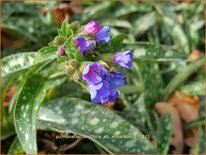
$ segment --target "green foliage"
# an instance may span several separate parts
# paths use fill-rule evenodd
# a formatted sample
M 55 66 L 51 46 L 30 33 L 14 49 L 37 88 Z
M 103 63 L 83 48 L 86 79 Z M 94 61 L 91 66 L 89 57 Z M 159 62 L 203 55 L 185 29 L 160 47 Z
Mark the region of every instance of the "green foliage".
M 127 48 L 131 48 L 134 49 L 134 61 L 139 62 L 152 63 L 161 62 L 165 62 L 165 63 L 169 62 L 186 61 L 186 54 L 185 54 L 181 52 L 176 49 L 161 45 L 157 44 L 150 43 L 144 42 L 135 42 L 131 43 L 125 43 L 125 45 Z
M 173 129 L 171 116 L 169 114 L 165 114 L 163 115 L 162 115 L 158 121 L 157 126 L 157 132 L 156 130 L 157 134 L 156 133 L 157 137 L 157 147 L 160 153 L 161 152 L 163 154 L 167 154 L 169 147 L 170 142 L 172 135 L 172 133 Z
M 53 2 L 42 3 L 30 2 L 2 2 L 2 13 L 1 26 L 4 38 L 8 38 L 9 40 L 7 41 L 14 41 L 18 42 L 19 40 L 20 47 L 16 48 L 12 46 L 6 47 L 5 46 L 3 51 L 2 52 L 2 56 L 6 56 L 10 54 L 22 52 L 27 51 L 35 51 L 46 45 L 48 42 L 52 40 L 56 33 L 56 29 L 58 28 L 57 24 L 55 21 L 51 11 L 47 11 L 43 13 L 46 7 L 50 9 L 53 6 L 57 4 Z
M 37 57 L 36 55 L 35 60 L 34 62 L 37 63 L 42 62 L 48 60 L 54 59 L 57 58 L 57 53 L 58 47 L 56 46 L 49 46 L 41 48 L 38 52 L 37 50 Z
M 23 154 L 24 152 L 24 150 L 23 150 L 19 141 L 17 137 L 16 137 L 12 143 L 9 149 L 8 154 Z
M 198 142 L 191 153 L 204 153 L 204 134 L 203 129 L 205 124 L 204 103 L 205 92 L 204 77 L 204 41 L 205 43 L 204 1 L 185 3 L 187 2 L 175 3 L 171 1 L 164 2 L 95 2 L 89 1 L 82 4 L 83 14 L 69 14 L 70 19 L 65 18 L 57 33 L 57 25 L 51 10 L 62 2 L 2 2 L 2 15 L 1 24 L 3 35 L 16 41 L 20 41 L 20 47 L 15 47 L 4 45 L 2 52 L 2 70 L 1 105 L 2 119 L 1 128 L 2 134 L 1 139 L 5 140 L 12 135 L 17 135 L 10 147 L 8 153 L 24 153 L 34 154 L 38 153 L 36 129 L 54 131 L 84 136 L 91 141 L 89 143 L 81 142 L 81 147 L 89 153 L 131 153 L 148 154 L 155 153 L 168 154 L 172 132 L 172 121 L 169 113 L 158 117 L 153 108 L 157 102 L 168 99 L 172 92 L 177 90 L 190 96 L 198 96 L 200 100 L 200 110 L 198 119 L 184 125 L 184 130 L 197 127 L 199 131 Z M 79 63 L 92 61 L 99 58 L 107 62 L 109 66 L 116 68 L 115 64 L 111 64 L 111 58 L 116 51 L 132 49 L 134 56 L 132 69 L 124 71 L 126 82 L 125 86 L 119 89 L 120 95 L 112 110 L 90 102 L 90 97 L 86 91 L 84 83 L 80 85 L 73 82 L 73 76 L 65 74 L 66 62 L 74 58 Z M 76 47 L 73 38 L 77 35 L 83 35 L 83 29 L 78 22 L 69 23 L 76 20 L 86 24 L 90 20 L 96 20 L 102 24 L 110 26 L 110 30 L 112 37 L 109 44 L 102 44 L 95 49 L 94 55 L 90 57 L 83 56 Z M 4 106 L 7 88 L 15 85 L 16 89 L 8 108 Z M 107 138 L 118 134 L 123 135 L 133 134 L 141 136 L 135 139 L 129 138 Z M 195 61 L 189 58 L 193 49 L 197 49 L 200 57 Z M 58 56 L 58 48 L 65 48 L 66 56 Z M 131 120 L 123 117 L 123 115 L 138 115 L 138 117 Z M 141 138 L 142 134 L 149 135 L 150 139 Z M 157 146 L 151 146 L 150 141 L 156 142 Z M 33 52 L 19 53 L 23 51 L 37 51 Z M 98 136 L 107 136 L 99 139 Z M 82 151 L 74 149 L 78 153 Z
M 138 130 L 138 129 L 111 111 L 104 107 L 99 105 L 94 105 L 93 103 L 84 101 L 85 100 L 75 99 L 64 98 L 58 99 L 53 100 L 46 104 L 40 109 L 38 119 L 38 128 L 48 130 L 53 130 L 61 132 L 67 132 L 77 134 L 83 136 L 92 140 L 109 153 L 155 153 L 155 150 L 147 140 L 141 137 L 142 135 Z M 129 132 L 133 137 L 124 139 L 115 138 L 115 136 L 122 135 L 128 135 Z M 58 107 L 54 106 L 58 104 Z M 136 138 L 133 136 L 138 136 Z
M 46 92 L 48 85 L 45 83 L 47 79 L 37 74 L 27 79 L 16 102 L 16 103 L 14 111 L 14 122 L 16 131 L 20 142 L 22 146 L 26 153 L 32 154 L 36 154 L 37 153 L 36 134 L 36 119 L 39 107 L 43 100 L 46 93 Z M 37 87 L 37 85 L 39 85 L 42 87 Z
M 165 92 L 163 94 L 165 101 L 168 97 L 176 87 L 180 85 L 183 81 L 187 79 L 188 77 L 189 76 L 196 71 L 198 71 L 196 70 L 204 65 L 204 58 L 200 58 L 200 59 L 192 63 L 186 67 L 174 77 L 171 81 L 167 86 L 164 91 Z
M 61 26 L 59 30 L 58 29 L 59 36 L 68 37 L 70 37 L 72 34 L 71 27 L 68 23 L 68 19 L 66 17 L 64 21 L 63 21 Z
M 205 94 L 205 85 L 204 81 L 195 81 L 197 82 L 193 82 L 187 85 L 182 86 L 180 89 L 181 92 L 184 93 L 185 93 L 190 96 L 204 96 Z

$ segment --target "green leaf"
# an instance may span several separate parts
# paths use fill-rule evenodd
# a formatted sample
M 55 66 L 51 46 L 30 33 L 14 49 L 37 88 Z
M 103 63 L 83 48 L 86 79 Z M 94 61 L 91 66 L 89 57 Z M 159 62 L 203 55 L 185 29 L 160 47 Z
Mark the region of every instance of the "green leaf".
M 10 75 L 11 74 L 15 74 L 17 72 L 27 69 L 33 65 L 35 56 L 36 56 L 36 53 L 32 52 L 27 52 L 29 53 L 24 53 L 16 54 L 9 56 L 6 57 L 2 59 L 2 71 L 1 69 L 2 76 L 3 78 Z
M 187 85 L 183 86 L 180 88 L 180 92 L 185 93 L 190 96 L 204 96 L 205 94 L 205 82 L 203 81 L 199 82 L 201 81 L 197 81 L 193 82 Z
M 168 30 L 168 34 L 169 32 L 171 36 L 172 37 L 175 44 L 176 45 L 186 53 L 188 54 L 190 52 L 189 45 L 187 38 L 187 37 L 179 23 L 173 18 L 165 16 L 164 15 L 163 21 L 165 25 L 165 26 Z
M 48 47 L 44 47 L 37 51 L 37 54 L 35 58 L 35 63 L 39 63 L 44 61 L 51 60 L 57 58 L 57 53 L 58 47 L 56 46 L 46 46 Z
M 124 43 L 126 48 L 130 49 L 134 49 L 134 56 L 133 61 L 136 62 L 152 63 L 163 62 L 167 63 L 168 62 L 185 61 L 187 57 L 185 53 L 177 51 L 176 49 L 171 48 L 171 47 L 158 44 L 154 44 L 145 42 L 135 42 L 131 43 Z
M 42 129 L 63 132 L 69 132 L 84 136 L 88 138 L 97 144 L 104 149 L 109 153 L 154 153 L 156 152 L 152 146 L 147 139 L 140 138 L 142 135 L 139 130 L 116 114 L 104 107 L 100 105 L 85 101 L 80 99 L 70 98 L 63 98 L 59 99 L 56 99 L 49 102 L 42 107 L 39 112 L 38 119 L 38 128 Z M 128 136 L 129 134 L 133 134 L 133 138 L 115 138 L 115 136 L 122 135 Z M 138 137 L 134 137 L 135 134 Z
M 137 73 L 140 79 L 142 86 L 143 84 L 143 88 L 145 103 L 146 107 L 152 107 L 158 100 L 159 102 L 164 86 L 163 80 L 160 72 L 158 64 L 152 64 L 142 63 L 136 64 L 138 63 L 133 63 L 133 66 Z
M 77 50 L 76 50 L 75 54 L 74 59 L 80 61 L 80 62 L 85 60 L 79 49 Z
M 200 126 L 196 127 L 198 128 L 198 142 L 194 147 L 192 151 L 192 154 L 205 154 L 205 139 L 204 128 L 201 128 Z
M 119 88 L 119 90 L 121 93 L 128 94 L 132 94 L 140 92 L 144 91 L 143 90 L 142 86 L 140 85 L 136 86 L 138 85 L 126 85 L 124 86 Z
M 19 141 L 17 137 L 13 140 L 13 141 L 10 147 L 9 146 L 8 154 L 23 154 L 24 152 L 24 150 L 23 150 Z
M 35 76 L 30 77 L 26 80 L 24 85 L 16 102 L 16 104 L 14 108 L 14 121 L 15 127 L 18 137 L 19 140 L 25 152 L 29 154 L 35 154 L 37 153 L 36 134 L 36 120 L 37 114 L 39 107 L 43 100 L 46 93 L 46 88 L 47 90 L 48 85 L 45 84 L 46 80 L 45 78 L 37 74 L 33 75 Z
M 111 44 L 103 44 L 99 47 L 94 50 L 96 50 L 101 53 L 114 53 L 121 50 L 123 46 L 123 41 L 125 37 L 125 34 L 118 34 L 118 35 L 112 38 L 111 40 Z
M 63 21 L 61 26 L 58 32 L 59 34 L 59 36 L 68 37 L 70 37 L 72 34 L 71 26 L 68 24 L 68 18 L 65 18 L 64 21 Z
M 157 147 L 160 153 L 161 152 L 163 154 L 167 154 L 168 152 L 169 147 L 172 134 L 173 129 L 172 126 L 172 120 L 170 116 L 170 114 L 163 114 L 158 121 L 157 128 Z
M 0 138 L 4 139 L 14 134 L 15 132 L 15 130 L 10 116 L 8 113 L 7 109 L 3 106 L 4 100 L 6 94 L 6 90 L 10 87 L 18 76 L 24 75 L 26 74 L 23 74 L 26 70 L 31 69 L 31 71 L 34 71 L 34 68 L 38 69 L 39 65 L 42 65 L 42 63 L 34 65 L 34 58 L 36 54 L 37 53 L 31 52 L 27 53 L 25 53 L 17 54 L 6 57 L 2 59 L 2 77 L 1 98 L 2 122 L 1 126 L 2 130 L 2 137 Z
M 103 22 L 102 25 L 106 25 L 114 27 L 120 27 L 128 29 L 131 29 L 132 27 L 132 25 L 130 24 L 131 23 L 125 20 L 118 20 L 120 19 L 116 20 L 112 18 L 113 19 L 107 19 L 104 24 Z
M 179 72 L 170 82 L 165 89 L 163 95 L 164 100 L 166 100 L 173 91 L 176 88 L 184 81 L 193 73 L 197 71 L 198 71 L 198 69 L 204 65 L 204 57 L 201 58 L 194 62 L 190 64 Z
M 68 53 L 67 57 L 69 58 L 67 59 L 70 59 L 74 57 L 77 51 L 79 51 L 79 49 L 77 49 L 72 39 L 72 37 L 68 38 L 64 44 L 64 47 Z
M 127 2 L 123 3 L 123 6 L 118 9 L 117 9 L 112 11 L 113 14 L 113 12 L 114 11 L 115 17 L 119 17 L 129 14 L 137 12 L 148 12 L 152 11 L 152 3 L 144 2 L 145 3 L 132 2 L 128 3 Z
M 6 114 L 7 118 L 5 119 L 4 117 L 4 120 L 2 115 L 1 130 L 1 140 L 3 140 L 15 134 L 16 133 L 15 130 L 14 125 L 13 125 L 11 120 L 9 116 L 9 120 L 7 115 Z
M 189 129 L 194 128 L 200 126 L 204 126 L 205 124 L 205 117 L 201 118 L 199 118 L 190 122 L 186 124 L 185 123 L 184 129 Z
M 146 116 L 146 109 L 144 99 L 144 94 L 141 94 L 138 99 L 133 103 L 135 104 L 130 105 L 134 108 L 131 108 L 131 112 L 132 110 L 133 114 L 138 115 L 138 118 L 136 120 L 137 125 L 142 127 L 145 126 Z
M 139 35 L 143 32 L 146 31 L 156 23 L 156 18 L 157 16 L 155 12 L 151 12 L 151 13 L 146 14 L 142 16 L 139 18 L 136 19 L 138 20 L 135 20 L 132 32 L 137 35 Z
M 113 49 L 114 52 L 116 52 L 122 49 L 123 45 L 122 43 L 125 37 L 125 34 L 118 34 L 118 35 L 112 38 L 111 41 L 111 45 Z

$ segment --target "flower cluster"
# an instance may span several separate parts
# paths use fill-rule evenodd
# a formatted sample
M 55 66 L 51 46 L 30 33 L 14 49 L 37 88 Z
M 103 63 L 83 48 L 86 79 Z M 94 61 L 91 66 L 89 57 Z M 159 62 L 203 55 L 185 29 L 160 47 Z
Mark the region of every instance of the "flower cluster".
M 125 77 L 123 73 L 121 72 L 110 71 L 98 62 L 93 62 L 95 63 L 89 64 L 83 69 L 82 75 L 82 79 L 85 80 L 88 85 L 88 91 L 90 92 L 91 96 L 91 100 L 96 103 L 100 103 L 104 104 L 110 102 L 114 102 L 115 100 L 119 95 L 119 93 L 118 88 L 124 85 L 125 84 L 124 77 Z M 77 48 L 79 48 L 82 54 L 87 51 L 92 51 L 97 43 L 109 43 L 110 37 L 110 30 L 109 26 L 104 26 L 101 30 L 101 26 L 98 22 L 94 21 L 90 21 L 84 28 L 84 33 L 85 33 L 89 35 L 93 35 L 94 39 L 90 40 L 86 39 L 86 38 L 81 36 L 77 36 L 75 39 L 75 44 Z M 114 62 L 124 68 L 128 69 L 131 68 L 133 55 L 130 49 L 126 51 L 118 52 L 110 59 Z
M 91 96 L 91 100 L 96 103 L 100 103 L 104 104 L 110 102 L 114 102 L 119 95 L 118 88 L 125 84 L 125 79 L 124 81 L 125 76 L 123 72 L 116 71 L 107 65 L 107 63 L 101 60 L 99 61 L 98 57 L 95 56 L 96 49 L 98 49 L 103 44 L 110 46 L 111 42 L 110 41 L 111 36 L 110 34 L 110 30 L 109 26 L 102 26 L 97 21 L 91 21 L 87 24 L 74 35 L 72 39 L 74 45 L 80 52 L 82 57 L 84 57 L 83 62 L 79 62 L 74 58 L 67 63 L 66 64 L 66 73 L 69 75 L 74 74 L 74 81 L 80 83 L 82 82 L 87 85 L 87 88 Z M 132 67 L 132 61 L 133 55 L 131 50 L 127 50 L 123 51 L 117 51 L 114 55 L 109 57 L 109 63 L 113 62 L 123 68 L 128 69 Z M 64 56 L 70 53 L 70 51 L 60 47 L 58 50 L 58 56 Z M 61 45 L 65 38 L 58 38 L 54 42 Z M 89 59 L 88 54 L 92 55 L 94 59 Z M 84 59 L 88 60 L 85 65 Z M 80 80 L 86 81 L 84 82 Z

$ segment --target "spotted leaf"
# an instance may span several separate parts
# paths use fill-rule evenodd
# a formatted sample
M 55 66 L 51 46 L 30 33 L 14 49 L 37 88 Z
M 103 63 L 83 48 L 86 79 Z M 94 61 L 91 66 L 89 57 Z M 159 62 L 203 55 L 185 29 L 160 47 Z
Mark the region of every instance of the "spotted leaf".
M 143 134 L 135 127 L 119 116 L 103 106 L 89 102 L 80 99 L 68 98 L 62 98 L 53 100 L 46 104 L 40 109 L 38 117 L 38 128 L 42 129 L 59 131 L 60 132 L 66 132 L 78 134 L 91 140 L 107 151 L 109 153 L 154 153 L 156 152 L 145 136 L 143 138 Z

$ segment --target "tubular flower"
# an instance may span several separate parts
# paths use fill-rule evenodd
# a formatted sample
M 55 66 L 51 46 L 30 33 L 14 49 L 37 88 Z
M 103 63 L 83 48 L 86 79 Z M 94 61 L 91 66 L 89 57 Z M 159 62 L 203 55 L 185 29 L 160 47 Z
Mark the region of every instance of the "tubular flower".
M 96 40 L 100 42 L 107 43 L 109 42 L 110 38 L 110 30 L 109 26 L 104 26 L 96 35 Z
M 88 86 L 88 91 L 89 91 L 91 96 L 91 100 L 96 103 L 100 103 L 104 104 L 106 103 L 115 101 L 115 99 L 119 96 L 118 87 L 123 86 L 125 82 L 124 81 L 124 74 L 121 72 L 110 72 L 97 62 L 95 62 L 95 63 L 87 65 L 84 69 L 82 74 L 82 78 L 87 82 Z
M 84 52 L 88 51 L 92 51 L 94 49 L 95 45 L 95 41 L 91 40 L 87 40 L 87 39 L 81 36 L 76 36 L 74 40 L 74 42 L 76 46 L 76 48 L 79 48 L 81 53 L 83 54 Z
M 84 53 L 87 49 L 87 41 L 84 37 L 80 36 L 76 36 L 74 40 L 74 42 L 76 46 L 76 48 L 79 48 L 81 53 Z
M 84 31 L 85 33 L 94 35 L 100 31 L 101 27 L 101 26 L 98 22 L 91 20 L 93 21 L 90 21 L 86 26 L 85 24 Z
M 124 68 L 127 68 L 128 69 L 132 67 L 132 63 L 133 53 L 132 54 L 131 50 L 126 50 L 128 51 L 119 52 L 118 51 L 112 59 L 114 62 Z
M 95 63 L 87 65 L 84 69 L 82 74 L 82 78 L 89 84 L 97 84 L 103 80 L 104 75 L 108 73 L 108 70 L 107 70 L 101 65 L 97 62 L 95 62 Z

